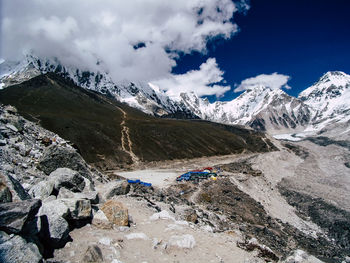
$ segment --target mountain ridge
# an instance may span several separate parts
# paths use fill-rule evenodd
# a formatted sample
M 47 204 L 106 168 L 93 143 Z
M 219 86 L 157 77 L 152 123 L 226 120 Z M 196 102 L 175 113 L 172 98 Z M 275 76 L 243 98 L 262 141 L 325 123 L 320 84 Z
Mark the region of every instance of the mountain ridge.
M 231 126 L 200 120 L 180 120 L 156 118 L 102 94 L 76 86 L 73 82 L 53 73 L 48 73 L 33 78 L 20 84 L 0 90 L 0 103 L 14 105 L 20 114 L 24 115 L 27 119 L 40 123 L 43 127 L 56 133 L 75 144 L 86 161 L 103 170 L 125 167 L 136 164 L 157 161 L 201 157 L 205 156 L 224 155 L 246 152 L 262 152 L 274 150 L 274 146 L 263 133 L 245 129 L 241 127 Z
M 148 83 L 123 81 L 115 84 L 107 73 L 83 71 L 79 69 L 62 66 L 58 60 L 41 60 L 34 56 L 27 56 L 25 61 L 18 63 L 0 63 L 0 75 L 1 87 L 9 86 L 43 73 L 54 72 L 66 78 L 72 79 L 76 85 L 105 94 L 153 116 L 183 119 L 200 119 L 227 124 L 235 124 L 248 126 L 254 129 L 267 132 L 273 135 L 278 134 L 308 132 L 308 134 L 316 134 L 330 125 L 346 122 L 350 120 L 350 76 L 340 71 L 327 72 L 313 85 L 305 90 L 297 97 L 290 96 L 281 89 L 274 89 L 264 86 L 257 86 L 247 90 L 231 101 L 217 101 L 211 104 L 207 99 L 198 97 L 194 92 L 182 93 L 177 97 L 170 97 L 163 91 Z

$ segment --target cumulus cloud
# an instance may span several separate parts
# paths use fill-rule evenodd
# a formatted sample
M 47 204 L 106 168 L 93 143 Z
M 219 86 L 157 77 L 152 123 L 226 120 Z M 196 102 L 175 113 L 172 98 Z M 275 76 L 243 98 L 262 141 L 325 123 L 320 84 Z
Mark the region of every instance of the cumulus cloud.
M 230 0 L 178 0 L 174 1 L 154 0 L 73 0 L 2 0 L 1 52 L 0 57 L 8 59 L 17 59 L 24 53 L 32 52 L 40 57 L 52 58 L 57 56 L 63 64 L 77 66 L 92 70 L 99 70 L 95 62 L 102 61 L 98 67 L 108 71 L 115 81 L 126 79 L 148 81 L 170 77 L 172 68 L 176 65 L 176 59 L 179 53 L 187 54 L 194 51 L 205 52 L 207 42 L 210 38 L 220 36 L 225 39 L 232 37 L 238 30 L 237 26 L 232 20 L 234 13 L 247 8 L 244 0 L 236 4 Z M 218 67 L 212 67 L 214 76 Z
M 191 70 L 184 74 L 178 75 L 173 75 L 169 77 L 152 82 L 151 85 L 152 87 L 156 86 L 160 89 L 166 91 L 167 95 L 171 97 L 175 97 L 182 92 L 189 92 L 194 91 L 198 96 L 211 95 L 215 95 L 219 97 L 229 90 L 230 90 L 230 86 L 224 85 L 222 84 L 223 80 L 223 76 L 224 72 L 220 70 L 216 62 L 216 58 L 209 58 L 205 63 L 201 64 L 199 70 Z
M 264 86 L 268 87 L 272 89 L 279 89 L 283 88 L 290 89 L 290 86 L 286 83 L 290 80 L 290 76 L 279 74 L 276 71 L 275 73 L 269 74 L 262 74 L 255 77 L 249 78 L 242 81 L 234 91 L 235 92 L 241 92 L 246 90 L 253 89 L 256 87 L 260 86 Z

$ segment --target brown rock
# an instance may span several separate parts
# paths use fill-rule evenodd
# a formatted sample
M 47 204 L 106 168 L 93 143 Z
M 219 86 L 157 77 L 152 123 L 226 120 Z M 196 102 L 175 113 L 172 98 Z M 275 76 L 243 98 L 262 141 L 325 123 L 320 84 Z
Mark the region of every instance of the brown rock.
M 110 222 L 119 226 L 128 226 L 128 209 L 121 203 L 115 200 L 108 200 L 101 208 L 101 209 L 104 213 Z
M 191 209 L 192 210 L 187 210 L 185 213 L 185 220 L 189 222 L 196 223 L 198 223 L 198 217 L 195 211 Z

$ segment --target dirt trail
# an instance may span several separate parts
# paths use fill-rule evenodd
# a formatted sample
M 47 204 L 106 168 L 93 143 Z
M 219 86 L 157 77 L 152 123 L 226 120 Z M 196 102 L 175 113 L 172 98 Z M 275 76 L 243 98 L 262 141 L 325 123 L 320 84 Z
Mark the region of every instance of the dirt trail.
M 132 145 L 133 145 L 131 140 L 130 137 L 129 127 L 126 124 L 126 119 L 127 115 L 125 111 L 119 107 L 117 107 L 123 114 L 123 119 L 121 123 L 121 129 L 122 127 L 121 134 L 121 139 L 122 147 L 123 151 L 124 151 L 129 154 L 134 164 L 138 164 L 140 160 L 139 159 L 134 153 L 132 150 Z
M 114 107 L 115 107 L 120 111 L 121 111 L 123 115 L 122 118 L 123 118 L 121 124 L 121 146 L 123 151 L 127 153 L 131 157 L 133 164 L 139 164 L 140 162 L 139 158 L 136 156 L 132 150 L 132 146 L 133 146 L 132 142 L 130 138 L 130 133 L 129 128 L 126 124 L 127 113 L 121 108 L 119 106 L 115 105 L 106 99 L 101 96 L 100 98 L 106 102 Z

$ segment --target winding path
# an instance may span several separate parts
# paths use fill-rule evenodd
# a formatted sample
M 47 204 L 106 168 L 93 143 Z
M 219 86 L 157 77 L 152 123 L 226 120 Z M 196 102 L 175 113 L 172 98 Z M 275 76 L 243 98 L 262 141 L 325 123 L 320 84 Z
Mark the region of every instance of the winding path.
M 130 137 L 129 127 L 126 124 L 126 119 L 127 115 L 125 111 L 121 108 L 117 106 L 117 108 L 121 111 L 123 115 L 123 119 L 120 125 L 121 125 L 121 144 L 122 150 L 129 154 L 131 158 L 133 163 L 135 164 L 139 163 L 140 160 L 139 159 L 134 153 L 132 150 L 132 145 L 133 145 L 131 140 Z
M 100 98 L 109 104 L 115 107 L 120 111 L 122 112 L 122 122 L 120 123 L 121 127 L 121 144 L 122 150 L 128 154 L 131 158 L 131 159 L 134 164 L 138 164 L 140 161 L 140 159 L 136 156 L 132 150 L 132 146 L 133 146 L 132 142 L 130 138 L 130 133 L 129 128 L 126 124 L 127 113 L 120 107 L 112 103 L 108 100 L 100 96 Z

